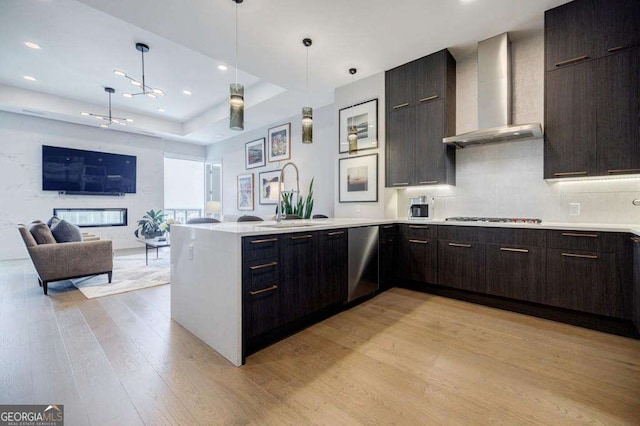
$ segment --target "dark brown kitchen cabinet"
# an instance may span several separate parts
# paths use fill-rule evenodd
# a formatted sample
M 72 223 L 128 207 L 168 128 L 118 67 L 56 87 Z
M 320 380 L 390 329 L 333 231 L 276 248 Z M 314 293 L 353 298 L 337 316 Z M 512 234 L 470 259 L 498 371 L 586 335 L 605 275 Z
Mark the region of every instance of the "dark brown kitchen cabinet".
M 455 149 L 444 145 L 441 139 L 455 133 L 455 60 L 446 49 L 385 72 L 386 74 L 386 187 L 400 187 L 433 184 L 455 184 Z
M 396 274 L 398 278 L 408 280 L 425 283 L 437 283 L 438 254 L 437 243 L 437 232 L 435 227 L 430 225 L 411 225 L 403 224 L 399 226 L 400 233 L 398 247 L 398 262 Z
M 594 84 L 597 67 L 596 62 L 588 62 L 569 67 L 547 72 L 545 82 L 545 123 L 544 178 L 556 178 L 595 175 L 597 170 L 596 151 L 596 88 Z
M 634 236 L 632 240 L 634 248 L 633 267 L 633 290 L 632 294 L 633 306 L 633 314 L 632 312 L 633 321 L 639 332 L 640 330 L 640 237 Z
M 279 259 L 279 240 L 277 236 L 248 237 L 243 239 L 243 313 L 244 335 L 247 339 L 254 337 L 269 331 L 281 325 L 283 320 L 280 314 L 280 295 L 281 291 Z
M 595 102 L 597 107 L 597 120 L 596 127 L 597 142 L 598 174 L 603 175 L 629 174 L 640 173 L 640 47 L 607 57 L 598 61 L 597 97 Z M 640 28 L 640 18 L 635 24 Z
M 640 45 L 640 2 L 636 0 L 576 0 L 545 12 L 545 54 L 546 70 L 551 70 L 576 64 L 582 61 L 597 59 L 622 50 Z
M 438 231 L 438 284 L 444 286 L 484 293 L 486 292 L 486 244 L 487 232 L 485 228 L 460 226 L 439 226 Z
M 532 302 L 541 302 L 541 293 L 544 287 L 546 264 L 545 247 L 540 247 L 488 244 L 486 248 L 486 292 L 489 294 Z
M 379 285 L 381 291 L 387 290 L 391 288 L 395 285 L 395 280 L 397 265 L 396 249 L 398 240 L 398 227 L 394 224 L 387 225 L 381 225 L 379 232 Z
M 621 285 L 617 272 L 615 253 L 611 253 L 562 249 L 547 249 L 547 277 L 546 284 L 542 293 L 542 302 L 548 305 L 607 316 L 618 317 L 622 316 L 622 294 Z
M 313 311 L 313 290 L 317 286 L 318 268 L 317 254 L 318 256 L 317 233 L 313 232 L 286 234 L 281 237 L 280 258 L 281 302 L 282 316 L 285 323 L 298 319 Z
M 348 235 L 346 229 L 333 229 L 324 231 L 318 231 L 320 244 L 318 248 L 319 252 L 318 260 L 319 276 L 315 281 L 312 293 L 312 311 L 317 311 L 339 303 L 347 298 L 348 266 Z M 307 259 L 307 262 L 313 262 L 313 259 Z

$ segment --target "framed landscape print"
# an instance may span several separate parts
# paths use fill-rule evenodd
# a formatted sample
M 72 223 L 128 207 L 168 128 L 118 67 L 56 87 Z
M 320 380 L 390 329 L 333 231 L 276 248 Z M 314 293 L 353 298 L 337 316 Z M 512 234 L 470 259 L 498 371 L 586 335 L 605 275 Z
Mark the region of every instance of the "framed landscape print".
M 268 137 L 267 141 L 268 145 L 268 162 L 274 162 L 291 159 L 291 145 L 290 141 L 291 125 L 292 124 L 288 123 L 283 125 L 268 129 Z
M 265 145 L 265 137 L 257 140 L 249 142 L 245 144 L 245 159 L 246 169 L 250 169 L 267 165 L 266 164 Z
M 341 158 L 339 161 L 339 203 L 358 202 L 378 202 L 378 153 L 355 157 Z
M 347 139 L 349 126 L 357 126 L 358 141 L 357 146 L 358 151 L 369 149 L 374 149 L 378 147 L 377 131 L 378 129 L 378 99 L 377 98 L 365 102 L 341 109 L 339 112 L 339 153 L 345 153 L 349 152 L 349 144 Z
M 254 177 L 253 173 L 239 175 L 237 179 L 238 210 L 254 210 Z
M 263 205 L 270 205 L 268 204 L 276 205 L 277 203 L 276 196 L 277 198 L 277 185 L 279 181 L 281 170 L 272 170 L 274 171 L 263 172 L 259 173 L 259 181 L 258 185 L 259 195 L 259 203 Z

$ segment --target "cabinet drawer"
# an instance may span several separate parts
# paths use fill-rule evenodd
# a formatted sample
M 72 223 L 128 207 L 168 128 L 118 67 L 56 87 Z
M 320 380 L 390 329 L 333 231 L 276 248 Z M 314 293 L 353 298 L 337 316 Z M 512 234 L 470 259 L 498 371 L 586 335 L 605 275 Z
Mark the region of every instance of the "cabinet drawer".
M 437 229 L 435 226 L 431 225 L 417 223 L 415 224 L 402 224 L 400 228 L 402 238 L 407 239 L 417 239 L 421 240 L 428 239 L 433 239 L 437 238 Z
M 547 248 L 579 250 L 586 251 L 615 252 L 618 239 L 618 234 L 607 232 L 579 231 L 563 230 L 558 231 L 554 230 L 547 230 Z
M 438 284 L 445 286 L 468 290 L 482 293 L 486 292 L 485 275 L 485 266 L 486 248 L 485 244 L 479 243 L 462 243 L 458 241 L 448 241 L 438 240 L 438 252 L 437 256 L 438 260 Z
M 383 241 L 391 241 L 395 239 L 397 235 L 397 231 L 398 229 L 397 225 L 393 224 L 389 224 L 391 225 L 380 225 L 379 228 L 379 232 L 380 240 Z
M 486 239 L 486 228 L 461 226 L 440 226 L 438 230 L 438 239 L 455 241 L 474 242 L 484 242 Z
M 245 237 L 243 239 L 243 261 L 246 262 L 251 263 L 259 260 L 272 258 L 277 259 L 278 257 L 278 236 L 274 235 L 266 235 L 268 236 Z
M 517 246 L 540 247 L 546 247 L 546 230 L 523 229 L 501 228 L 488 228 L 485 230 L 486 238 L 486 242 L 489 244 L 512 245 Z
M 275 260 L 268 259 L 261 262 L 257 262 L 245 266 L 243 280 L 245 291 L 254 291 L 270 285 L 279 282 L 279 263 Z
M 282 324 L 280 312 L 280 288 L 276 285 L 271 285 L 246 294 L 245 314 L 245 338 L 251 338 L 270 331 Z
M 540 302 L 543 289 L 546 278 L 546 249 L 542 247 L 534 247 L 498 244 L 488 244 L 486 248 L 486 288 L 488 294 L 533 302 Z

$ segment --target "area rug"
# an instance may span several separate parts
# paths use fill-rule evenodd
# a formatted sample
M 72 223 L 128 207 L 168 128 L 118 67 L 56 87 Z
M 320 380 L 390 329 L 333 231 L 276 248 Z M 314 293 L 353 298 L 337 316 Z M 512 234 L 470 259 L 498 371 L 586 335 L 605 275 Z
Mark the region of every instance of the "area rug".
M 114 265 L 112 283 L 108 283 L 108 278 L 106 274 L 90 277 L 71 280 L 74 285 L 82 292 L 84 296 L 90 299 L 152 287 L 170 283 L 170 267 L 168 253 L 164 254 L 163 258 L 155 259 L 155 255 L 149 252 L 149 266 L 145 265 L 145 254 L 139 255 L 122 256 L 114 258 Z

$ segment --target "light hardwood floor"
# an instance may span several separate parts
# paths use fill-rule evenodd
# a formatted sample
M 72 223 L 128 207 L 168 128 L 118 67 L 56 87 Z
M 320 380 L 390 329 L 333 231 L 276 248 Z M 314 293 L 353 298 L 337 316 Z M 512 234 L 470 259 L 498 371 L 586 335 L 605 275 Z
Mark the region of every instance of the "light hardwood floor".
M 249 357 L 245 366 L 237 369 L 169 318 L 169 285 L 87 301 L 79 291 L 52 283 L 48 296 L 43 296 L 29 261 L 0 262 L 0 404 L 64 403 L 67 425 L 106 424 L 128 425 L 133 424 L 462 424 L 640 424 L 640 342 L 549 321 L 397 288 L 314 326 Z

